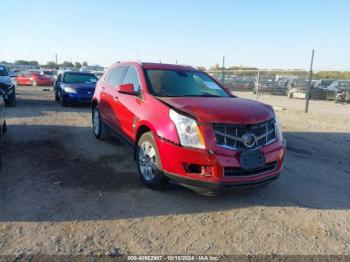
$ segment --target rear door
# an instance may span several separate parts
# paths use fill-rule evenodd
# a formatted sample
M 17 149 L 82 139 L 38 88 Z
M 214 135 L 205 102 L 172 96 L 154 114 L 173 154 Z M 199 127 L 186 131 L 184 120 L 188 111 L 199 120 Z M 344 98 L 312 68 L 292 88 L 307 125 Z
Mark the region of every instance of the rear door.
M 101 83 L 100 101 L 100 105 L 99 105 L 102 117 L 104 121 L 114 129 L 117 130 L 119 129 L 119 113 L 115 109 L 115 105 L 118 101 L 116 95 L 117 88 L 121 83 L 124 76 L 127 70 L 127 66 L 122 66 L 111 69 L 105 78 Z

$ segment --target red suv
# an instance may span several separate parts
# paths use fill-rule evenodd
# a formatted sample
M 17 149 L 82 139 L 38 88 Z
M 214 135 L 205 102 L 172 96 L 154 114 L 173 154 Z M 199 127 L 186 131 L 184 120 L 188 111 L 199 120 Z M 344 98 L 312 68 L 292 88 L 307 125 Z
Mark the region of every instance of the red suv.
M 145 184 L 154 189 L 161 188 L 169 179 L 187 185 L 215 189 L 254 184 L 270 181 L 278 177 L 282 170 L 286 147 L 276 116 L 271 106 L 248 99 L 238 98 L 205 73 L 189 66 L 132 62 L 117 63 L 108 70 L 97 84 L 93 99 L 92 118 L 94 135 L 98 139 L 105 139 L 112 131 L 134 148 L 134 157 L 137 163 L 140 176 Z
M 25 73 L 22 73 L 16 77 L 15 81 L 17 85 L 24 85 L 39 86 L 37 85 L 45 86 L 49 86 L 53 85 L 54 81 L 52 78 L 46 75 L 38 73 L 27 72 L 23 72 Z

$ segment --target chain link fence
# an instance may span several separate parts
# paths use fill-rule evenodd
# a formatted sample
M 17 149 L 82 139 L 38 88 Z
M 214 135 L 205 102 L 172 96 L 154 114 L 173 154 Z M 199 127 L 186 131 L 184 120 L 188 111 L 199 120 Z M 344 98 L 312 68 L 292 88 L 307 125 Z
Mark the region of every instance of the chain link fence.
M 350 104 L 350 81 L 344 78 L 338 79 L 323 78 L 317 73 L 313 75 L 309 72 L 305 70 L 218 70 L 216 71 L 206 71 L 209 74 L 225 86 L 232 89 L 233 93 L 239 96 L 262 101 L 277 107 L 281 107 L 292 106 L 296 109 L 304 111 L 308 110 L 307 101 L 309 98 L 310 110 L 312 110 L 312 101 L 317 101 L 318 105 L 322 101 L 325 103 L 337 103 Z

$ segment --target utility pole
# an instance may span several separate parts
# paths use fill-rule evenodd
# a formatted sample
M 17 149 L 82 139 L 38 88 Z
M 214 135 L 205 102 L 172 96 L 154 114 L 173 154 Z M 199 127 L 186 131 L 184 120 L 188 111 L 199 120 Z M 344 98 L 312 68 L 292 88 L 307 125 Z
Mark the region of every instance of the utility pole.
M 58 61 L 57 54 L 55 54 L 55 61 L 56 65 L 58 65 Z
M 222 65 L 222 82 L 224 85 L 225 81 L 225 56 L 223 56 Z
M 313 66 L 314 54 L 314 50 L 313 48 L 312 53 L 310 67 L 309 79 L 309 83 L 306 93 L 306 98 L 305 113 L 308 113 L 309 105 L 310 96 L 311 88 L 313 73 Z
M 259 100 L 259 94 L 260 80 L 260 71 L 259 69 L 257 79 L 256 94 L 256 100 Z

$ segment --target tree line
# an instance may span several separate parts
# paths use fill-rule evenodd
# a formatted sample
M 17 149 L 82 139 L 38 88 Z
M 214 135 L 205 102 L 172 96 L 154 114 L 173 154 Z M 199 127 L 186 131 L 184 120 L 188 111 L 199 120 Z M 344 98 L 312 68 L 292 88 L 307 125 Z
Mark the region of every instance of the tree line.
M 40 66 L 50 69 L 56 69 L 60 67 L 73 67 L 77 69 L 79 69 L 83 66 L 88 66 L 88 62 L 85 61 L 81 63 L 82 62 L 76 62 L 64 61 L 64 62 L 60 64 L 56 64 L 56 62 L 52 61 L 48 61 L 46 64 L 40 65 L 38 61 L 30 60 L 17 60 L 13 63 L 10 63 L 6 61 L 0 61 L 0 64 L 4 64 L 9 65 L 9 64 L 20 65 L 26 65 L 39 67 Z

